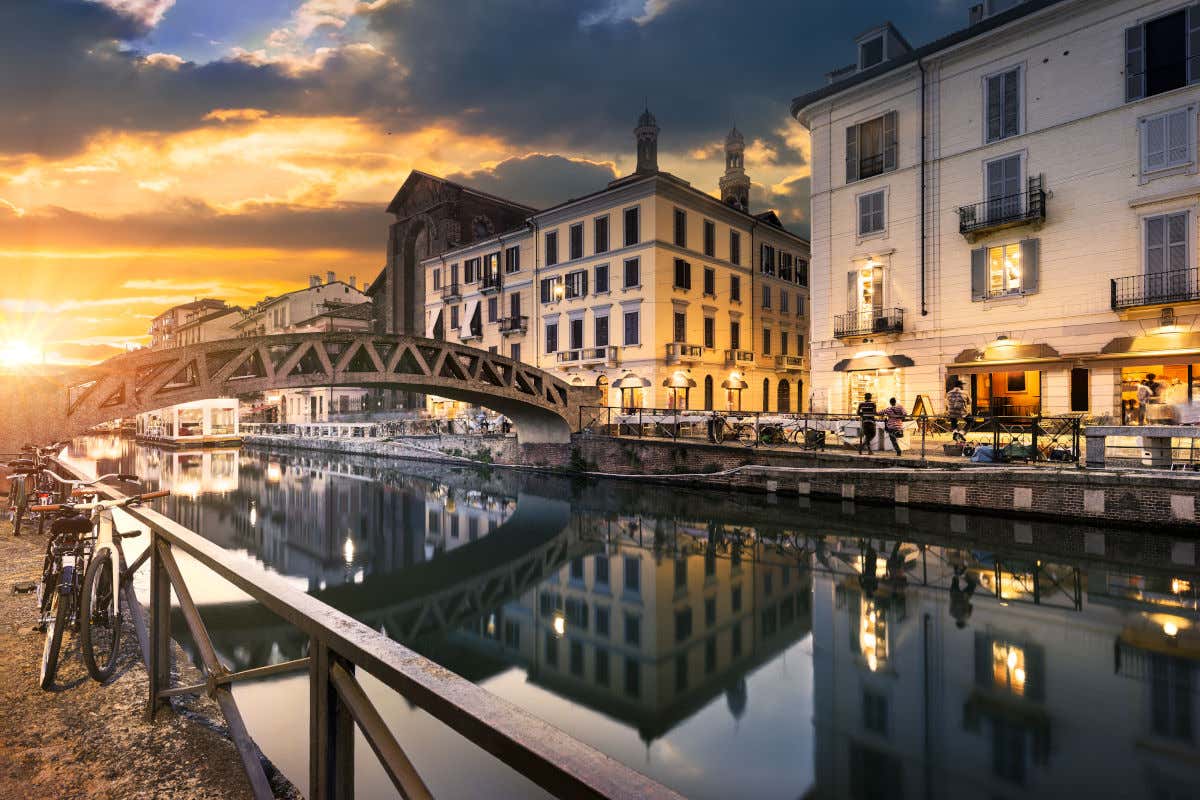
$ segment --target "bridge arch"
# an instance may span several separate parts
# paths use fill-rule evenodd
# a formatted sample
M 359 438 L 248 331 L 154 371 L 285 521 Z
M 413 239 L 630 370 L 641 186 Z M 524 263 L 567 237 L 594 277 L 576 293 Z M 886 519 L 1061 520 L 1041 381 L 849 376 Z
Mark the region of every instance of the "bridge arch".
M 411 335 L 354 333 L 291 333 L 210 342 L 165 350 L 143 350 L 117 356 L 98 365 L 77 370 L 1 399 L 0 412 L 8 411 L 1 443 L 13 448 L 23 442 L 73 437 L 101 423 L 184 402 L 284 389 L 339 387 L 381 388 L 442 396 L 490 408 L 512 419 L 520 444 L 566 443 L 579 423 L 582 406 L 600 404 L 596 387 L 575 387 L 537 368 L 475 348 Z

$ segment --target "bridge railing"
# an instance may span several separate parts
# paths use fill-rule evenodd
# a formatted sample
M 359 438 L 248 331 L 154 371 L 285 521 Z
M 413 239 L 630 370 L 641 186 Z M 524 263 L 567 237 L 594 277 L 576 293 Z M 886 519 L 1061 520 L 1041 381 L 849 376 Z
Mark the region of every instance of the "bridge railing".
M 134 507 L 127 513 L 150 531 L 150 546 L 130 567 L 131 573 L 148 561 L 151 566 L 149 631 L 141 617 L 140 605 L 133 612 L 149 674 L 148 717 L 179 694 L 207 694 L 220 706 L 256 798 L 274 797 L 257 751 L 229 687 L 234 681 L 263 678 L 294 670 L 307 670 L 309 677 L 309 796 L 315 800 L 354 798 L 354 739 L 357 726 L 402 797 L 431 798 L 427 785 L 359 683 L 358 675 L 365 672 L 556 797 L 569 798 L 657 798 L 678 800 L 679 795 L 328 605 L 292 587 L 282 577 L 266 573 L 247 574 L 244 563 L 205 538 L 152 509 Z M 175 558 L 181 552 L 242 591 L 309 638 L 308 655 L 298 660 L 231 673 L 219 658 Z M 187 686 L 172 686 L 170 627 L 172 590 L 200 656 L 205 682 Z M 121 496 L 114 489 L 105 490 L 112 498 Z

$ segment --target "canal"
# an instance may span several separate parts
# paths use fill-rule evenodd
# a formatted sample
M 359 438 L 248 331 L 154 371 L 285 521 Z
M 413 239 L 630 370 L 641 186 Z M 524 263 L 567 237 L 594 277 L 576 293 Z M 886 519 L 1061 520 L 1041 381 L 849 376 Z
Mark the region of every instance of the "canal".
M 242 558 L 248 571 L 267 570 L 690 798 L 1018 796 L 1191 797 L 1199 784 L 1200 624 L 1196 543 L 1153 533 L 748 495 L 719 495 L 623 482 L 251 448 L 194 452 L 151 449 L 121 439 L 92 438 L 71 445 L 71 460 L 87 470 L 137 472 L 152 487 L 171 488 L 166 513 Z M 539 797 L 538 789 L 368 677 L 363 683 L 437 797 Z M 220 580 L 183 564 L 222 658 L 240 670 L 302 656 L 305 639 Z M 304 790 L 307 777 L 308 677 L 294 675 L 235 688 L 251 733 L 270 758 Z M 356 749 L 358 798 L 391 797 L 391 786 L 362 740 Z M 176 633 L 188 648 L 181 619 Z

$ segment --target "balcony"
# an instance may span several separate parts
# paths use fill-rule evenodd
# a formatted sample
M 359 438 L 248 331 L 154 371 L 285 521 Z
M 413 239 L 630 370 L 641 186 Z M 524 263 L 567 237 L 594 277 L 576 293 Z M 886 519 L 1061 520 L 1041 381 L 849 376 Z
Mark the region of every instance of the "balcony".
M 460 342 L 465 343 L 478 341 L 482 339 L 482 330 L 473 328 L 468 331 L 468 332 L 460 334 Z
M 725 360 L 726 366 L 739 366 L 754 365 L 757 360 L 753 351 L 745 350 L 736 350 L 732 349 L 725 351 Z
M 560 351 L 557 355 L 558 363 L 562 365 L 590 365 L 605 364 L 609 366 L 615 366 L 618 361 L 618 348 L 614 346 L 601 346 L 590 348 L 582 348 Z
M 804 361 L 803 357 L 794 355 L 777 355 L 775 358 L 775 369 L 778 371 L 787 371 L 791 372 L 802 371 L 804 368 Z
M 502 336 L 522 335 L 528 332 L 528 316 L 521 315 L 504 318 L 499 321 L 499 331 Z
M 1028 191 L 1004 197 L 991 199 L 977 204 L 963 206 L 958 209 L 960 233 L 973 243 L 978 236 L 1009 228 L 1026 225 L 1040 225 L 1046 219 L 1045 196 L 1040 177 L 1029 178 Z
M 501 272 L 489 273 L 483 275 L 479 291 L 482 294 L 490 294 L 499 292 L 502 287 L 502 283 Z
M 666 343 L 666 363 L 669 365 L 698 362 L 702 358 L 704 347 L 678 342 Z
M 461 297 L 461 286 L 457 282 L 443 285 L 441 295 L 443 300 L 457 299 Z
M 1111 307 L 1115 311 L 1137 308 L 1192 302 L 1200 302 L 1200 269 L 1189 269 L 1122 277 L 1111 280 Z
M 897 334 L 903 332 L 903 309 L 892 309 L 876 310 L 843 314 L 834 317 L 834 338 L 845 338 L 860 337 L 884 334 Z

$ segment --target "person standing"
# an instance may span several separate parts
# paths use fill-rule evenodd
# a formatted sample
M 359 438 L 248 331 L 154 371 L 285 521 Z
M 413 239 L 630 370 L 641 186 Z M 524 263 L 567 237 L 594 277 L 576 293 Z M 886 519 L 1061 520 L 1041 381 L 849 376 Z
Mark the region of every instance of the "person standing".
M 947 411 L 950 422 L 950 429 L 953 441 L 965 441 L 966 424 L 965 419 L 970 402 L 970 396 L 965 392 L 963 383 L 959 380 L 955 380 L 947 395 Z M 958 431 L 960 421 L 963 425 L 963 433 Z
M 863 454 L 864 448 L 870 454 L 872 443 L 876 435 L 876 421 L 877 407 L 870 393 L 865 393 L 863 401 L 859 403 L 856 414 L 860 417 L 861 432 L 858 450 L 859 454 Z
M 890 398 L 888 407 L 884 409 L 882 413 L 885 419 L 885 430 L 898 458 L 902 455 L 898 440 L 903 437 L 903 423 L 907 413 L 903 407 L 898 404 L 896 398 Z
M 1155 375 L 1151 372 L 1138 384 L 1136 392 L 1137 406 L 1137 424 L 1142 425 L 1146 425 L 1147 413 L 1147 406 L 1152 400 L 1154 393 L 1152 385 Z

